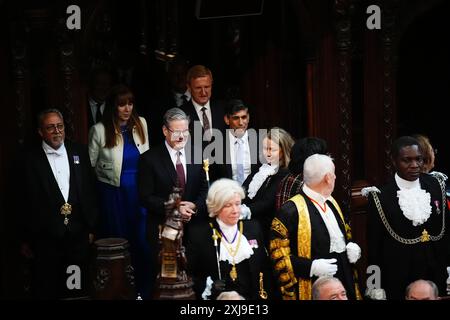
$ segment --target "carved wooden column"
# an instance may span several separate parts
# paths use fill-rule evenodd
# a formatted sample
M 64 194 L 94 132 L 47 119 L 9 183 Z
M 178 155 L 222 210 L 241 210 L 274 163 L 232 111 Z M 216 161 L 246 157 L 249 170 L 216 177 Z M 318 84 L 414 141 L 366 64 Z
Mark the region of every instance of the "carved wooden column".
M 350 212 L 351 188 L 352 183 L 351 176 L 351 164 L 352 124 L 351 118 L 352 114 L 352 105 L 351 100 L 352 96 L 351 85 L 351 48 L 352 44 L 351 33 L 351 16 L 353 9 L 353 5 L 352 0 L 335 0 L 335 6 L 337 53 L 337 71 L 338 75 L 337 80 L 337 108 L 339 112 L 340 124 L 340 130 L 339 134 L 340 138 L 339 155 L 337 159 L 337 169 L 340 173 L 339 183 L 335 185 L 339 189 L 338 191 L 342 196 L 341 202 L 342 208 L 345 212 Z
M 396 84 L 397 62 L 397 50 L 396 21 L 396 13 L 399 6 L 399 0 L 393 1 L 384 1 L 383 10 L 382 28 L 381 31 L 383 59 L 383 126 L 385 169 L 385 178 L 392 176 L 392 164 L 390 160 L 390 146 L 391 146 L 396 134 Z
M 63 102 L 62 109 L 66 126 L 66 137 L 69 139 L 74 139 L 75 132 L 74 117 L 74 112 L 72 87 L 74 67 L 74 45 L 72 39 L 71 39 L 65 26 L 65 20 L 60 20 L 60 26 L 57 32 L 57 36 L 59 44 L 60 70 L 62 74 L 63 96 Z
M 18 146 L 23 146 L 27 132 L 27 100 L 28 94 L 26 86 L 26 78 L 29 73 L 27 61 L 28 48 L 26 44 L 26 29 L 25 25 L 20 25 L 16 24 L 12 27 L 11 38 L 13 41 L 12 48 L 13 71 L 14 93 L 14 105 L 17 112 L 17 130 L 16 134 Z
M 139 53 L 144 56 L 147 56 L 148 54 L 147 31 L 148 25 L 147 7 L 146 2 L 145 0 L 141 0 L 140 3 L 140 36 Z

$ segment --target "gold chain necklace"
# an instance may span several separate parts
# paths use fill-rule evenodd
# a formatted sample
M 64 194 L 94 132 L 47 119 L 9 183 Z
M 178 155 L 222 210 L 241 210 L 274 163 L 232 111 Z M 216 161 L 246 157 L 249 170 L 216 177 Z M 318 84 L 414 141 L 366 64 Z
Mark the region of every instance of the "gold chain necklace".
M 232 268 L 229 274 L 233 282 L 237 279 L 237 270 L 235 264 L 235 257 L 239 249 L 242 234 L 243 230 L 243 223 L 244 222 L 240 221 L 239 232 L 237 242 L 235 249 L 232 248 L 232 244 L 231 243 L 228 247 L 228 244 L 224 242 L 224 246 L 232 258 Z M 215 229 L 214 228 L 217 237 L 221 239 L 222 242 L 222 237 L 220 233 Z

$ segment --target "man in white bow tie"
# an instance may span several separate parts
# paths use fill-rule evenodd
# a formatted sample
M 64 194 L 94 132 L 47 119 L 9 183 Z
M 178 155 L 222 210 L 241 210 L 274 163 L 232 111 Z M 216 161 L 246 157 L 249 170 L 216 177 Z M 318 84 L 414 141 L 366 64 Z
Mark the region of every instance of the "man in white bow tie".
M 445 199 L 445 177 L 421 173 L 423 164 L 423 157 L 417 140 L 413 137 L 406 136 L 396 139 L 391 149 L 391 156 L 396 172 L 389 182 L 379 190 L 372 187 L 362 191 L 369 196 L 368 217 L 368 253 L 369 265 L 379 265 L 381 272 L 381 289 L 385 290 L 387 299 L 404 299 L 404 288 L 410 283 L 419 279 L 425 279 L 433 281 L 438 287 L 440 292 L 445 292 L 447 275 L 446 268 L 449 262 L 450 250 L 448 232 L 450 219 Z
M 42 139 L 42 143 L 35 148 L 29 150 L 25 158 L 24 170 L 25 174 L 25 202 L 27 207 L 23 210 L 24 218 L 24 226 L 26 237 L 22 246 L 22 253 L 29 258 L 33 258 L 34 269 L 32 289 L 35 298 L 44 299 L 52 299 L 87 296 L 89 287 L 88 273 L 89 247 L 93 239 L 93 234 L 97 213 L 94 193 L 92 171 L 86 149 L 76 144 L 65 141 L 65 127 L 62 114 L 56 109 L 49 109 L 41 112 L 38 117 L 39 125 L 38 132 Z M 68 278 L 74 274 L 74 281 L 70 288 Z

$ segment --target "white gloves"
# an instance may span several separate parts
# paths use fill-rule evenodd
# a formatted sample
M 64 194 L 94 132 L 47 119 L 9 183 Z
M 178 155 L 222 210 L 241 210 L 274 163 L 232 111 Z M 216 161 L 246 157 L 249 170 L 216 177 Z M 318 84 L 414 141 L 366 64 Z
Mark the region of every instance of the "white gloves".
M 330 276 L 334 275 L 337 271 L 337 267 L 338 268 L 336 264 L 337 260 L 334 258 L 332 259 L 317 259 L 312 262 L 311 266 L 310 277 L 314 275 L 318 277 L 325 276 Z
M 251 219 L 251 215 L 252 215 L 250 208 L 244 204 L 241 204 L 241 210 L 240 219 L 243 220 L 247 220 Z
M 386 294 L 384 289 L 380 288 L 376 289 L 375 288 L 373 289 L 366 289 L 366 291 L 365 296 L 371 299 L 372 300 L 386 300 Z
M 361 256 L 361 249 L 357 244 L 353 242 L 349 242 L 346 247 L 347 256 L 349 260 L 350 263 L 356 263 Z

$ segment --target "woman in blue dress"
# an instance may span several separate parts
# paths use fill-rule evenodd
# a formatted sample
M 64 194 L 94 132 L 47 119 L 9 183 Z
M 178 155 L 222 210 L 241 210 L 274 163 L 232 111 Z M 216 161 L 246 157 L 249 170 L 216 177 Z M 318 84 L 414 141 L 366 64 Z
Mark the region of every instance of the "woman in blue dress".
M 118 85 L 112 89 L 107 99 L 102 121 L 91 127 L 89 134 L 89 154 L 92 165 L 95 169 L 100 200 L 100 214 L 98 236 L 100 238 L 118 237 L 128 239 L 130 246 L 131 259 L 135 272 L 136 291 L 143 297 L 148 297 L 150 290 L 147 286 L 150 282 L 148 278 L 150 265 L 149 258 L 149 250 L 146 238 L 146 211 L 139 204 L 137 188 L 137 170 L 139 155 L 149 149 L 148 134 L 146 120 L 138 115 L 134 106 L 134 96 L 130 89 L 123 85 Z

